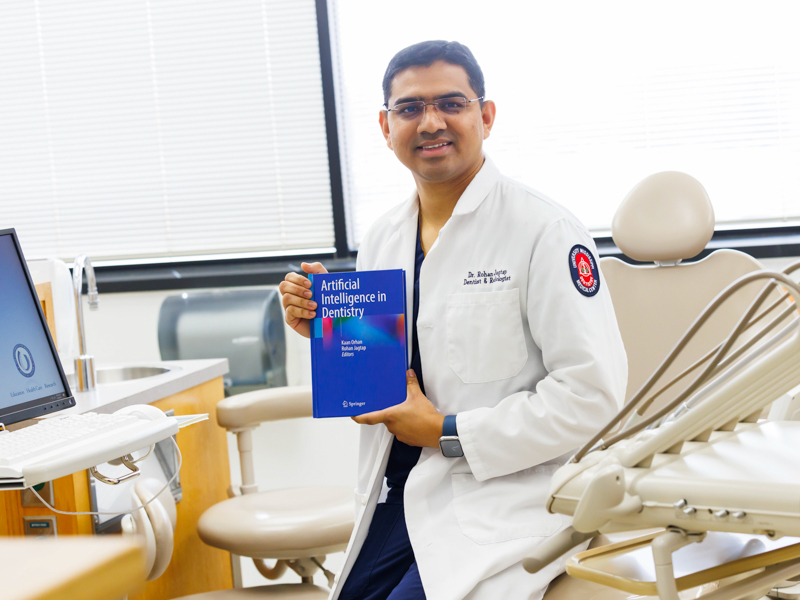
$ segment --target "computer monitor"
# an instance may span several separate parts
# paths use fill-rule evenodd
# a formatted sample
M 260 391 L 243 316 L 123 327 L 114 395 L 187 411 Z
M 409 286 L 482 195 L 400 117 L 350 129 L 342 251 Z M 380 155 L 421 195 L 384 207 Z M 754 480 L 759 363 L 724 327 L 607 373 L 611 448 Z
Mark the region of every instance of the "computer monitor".
M 74 406 L 75 402 L 68 384 L 14 229 L 0 230 L 0 423 L 7 425 Z

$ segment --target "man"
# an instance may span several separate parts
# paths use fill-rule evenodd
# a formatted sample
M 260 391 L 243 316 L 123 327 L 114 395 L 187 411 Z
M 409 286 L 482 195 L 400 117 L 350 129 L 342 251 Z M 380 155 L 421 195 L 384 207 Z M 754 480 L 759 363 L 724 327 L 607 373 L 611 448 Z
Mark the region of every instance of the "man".
M 494 124 L 496 106 L 485 98 L 483 74 L 469 49 L 456 42 L 423 42 L 400 51 L 389 64 L 383 82 L 385 105 L 378 118 L 388 146 L 415 177 L 416 190 L 412 197 L 379 219 L 367 232 L 358 254 L 358 270 L 405 268 L 408 285 L 410 360 L 407 401 L 397 406 L 353 419 L 362 424 L 357 492 L 359 514 L 341 576 L 330 597 L 334 600 L 458 600 L 538 599 L 563 566 L 557 562 L 534 576 L 523 572 L 520 562 L 533 548 L 568 524 L 562 516 L 549 514 L 544 507 L 551 474 L 618 409 L 626 386 L 626 360 L 610 298 L 599 273 L 592 236 L 568 211 L 538 193 L 502 176 L 481 149 Z M 309 319 L 316 317 L 307 278 L 292 272 L 281 285 L 288 325 L 307 337 Z M 320 264 L 302 264 L 306 273 L 325 272 Z

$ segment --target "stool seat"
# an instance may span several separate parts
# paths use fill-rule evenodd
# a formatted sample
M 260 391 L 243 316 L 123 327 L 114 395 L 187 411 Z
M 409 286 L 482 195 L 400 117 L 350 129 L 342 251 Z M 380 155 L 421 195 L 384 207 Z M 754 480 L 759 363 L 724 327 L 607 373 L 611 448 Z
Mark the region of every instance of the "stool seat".
M 339 486 L 311 486 L 277 490 L 243 495 L 218 503 L 207 510 L 198 521 L 198 532 L 201 539 L 207 544 L 241 556 L 272 559 L 292 559 L 319 556 L 345 550 L 354 526 L 354 493 L 351 488 Z
M 311 584 L 277 584 L 254 587 L 202 593 L 183 597 L 176 600 L 326 600 L 330 594 L 330 590 Z

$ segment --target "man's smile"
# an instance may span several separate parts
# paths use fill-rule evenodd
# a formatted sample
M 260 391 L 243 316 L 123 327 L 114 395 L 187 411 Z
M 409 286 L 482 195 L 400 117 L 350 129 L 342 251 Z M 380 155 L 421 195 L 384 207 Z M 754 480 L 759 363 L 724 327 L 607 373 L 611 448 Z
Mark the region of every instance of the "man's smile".
M 433 141 L 429 142 L 425 142 L 416 148 L 425 156 L 437 156 L 446 152 L 448 147 L 452 146 L 452 142 L 448 141 Z

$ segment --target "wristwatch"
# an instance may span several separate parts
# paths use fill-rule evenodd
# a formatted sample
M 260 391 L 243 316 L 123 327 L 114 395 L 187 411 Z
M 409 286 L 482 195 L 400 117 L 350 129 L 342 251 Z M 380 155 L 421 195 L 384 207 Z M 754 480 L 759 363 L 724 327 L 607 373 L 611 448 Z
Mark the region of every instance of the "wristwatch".
M 447 415 L 444 419 L 442 435 L 439 441 L 439 445 L 443 456 L 450 458 L 463 457 L 464 455 L 458 435 L 456 423 L 456 415 Z

